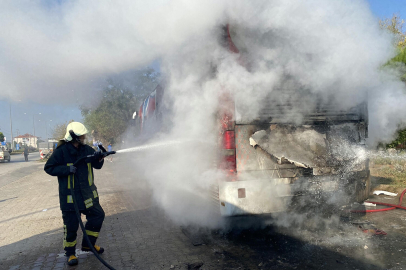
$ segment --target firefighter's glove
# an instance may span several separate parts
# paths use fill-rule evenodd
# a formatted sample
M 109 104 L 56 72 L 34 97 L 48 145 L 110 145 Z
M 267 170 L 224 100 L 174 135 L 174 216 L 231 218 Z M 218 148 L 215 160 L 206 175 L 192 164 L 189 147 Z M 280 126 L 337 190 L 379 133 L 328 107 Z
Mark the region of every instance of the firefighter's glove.
M 70 167 L 69 165 L 70 174 L 75 174 L 77 170 L 77 168 L 75 166 L 71 165 Z
M 97 151 L 93 154 L 93 157 L 92 157 L 94 161 L 101 161 L 104 157 L 105 156 L 101 153 L 103 152 Z
M 102 144 L 99 144 L 98 147 L 102 152 L 107 152 L 105 148 L 104 148 Z

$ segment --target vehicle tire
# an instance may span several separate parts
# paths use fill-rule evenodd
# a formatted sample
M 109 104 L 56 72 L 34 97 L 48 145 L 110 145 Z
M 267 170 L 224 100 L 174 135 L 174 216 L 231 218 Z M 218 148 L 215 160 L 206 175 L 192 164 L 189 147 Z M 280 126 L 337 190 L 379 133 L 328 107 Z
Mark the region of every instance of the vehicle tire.
M 11 162 L 11 157 L 9 157 L 8 162 Z

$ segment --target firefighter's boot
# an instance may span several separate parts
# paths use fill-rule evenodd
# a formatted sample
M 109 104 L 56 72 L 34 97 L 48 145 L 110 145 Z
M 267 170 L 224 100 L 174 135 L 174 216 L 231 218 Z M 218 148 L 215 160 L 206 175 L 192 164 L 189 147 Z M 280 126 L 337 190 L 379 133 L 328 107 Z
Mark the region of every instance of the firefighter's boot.
M 94 248 L 98 254 L 102 254 L 104 252 L 104 248 L 101 247 L 97 245 L 94 245 Z M 91 251 L 90 247 L 83 247 L 82 245 L 82 251 L 91 252 Z
M 78 260 L 76 256 L 74 255 L 70 255 L 67 260 L 67 263 L 69 266 L 73 266 L 78 264 Z

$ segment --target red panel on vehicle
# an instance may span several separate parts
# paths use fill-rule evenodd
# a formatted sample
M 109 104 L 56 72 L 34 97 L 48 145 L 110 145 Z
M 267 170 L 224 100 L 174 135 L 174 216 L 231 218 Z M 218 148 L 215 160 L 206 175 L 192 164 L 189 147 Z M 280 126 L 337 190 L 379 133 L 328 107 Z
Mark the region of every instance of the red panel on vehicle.
M 235 149 L 235 132 L 233 131 L 224 131 L 223 138 L 223 148 L 226 149 Z
M 224 156 L 222 161 L 220 165 L 220 168 L 224 170 L 227 170 L 231 172 L 235 172 L 236 166 L 236 159 L 235 155 L 232 155 L 228 156 Z

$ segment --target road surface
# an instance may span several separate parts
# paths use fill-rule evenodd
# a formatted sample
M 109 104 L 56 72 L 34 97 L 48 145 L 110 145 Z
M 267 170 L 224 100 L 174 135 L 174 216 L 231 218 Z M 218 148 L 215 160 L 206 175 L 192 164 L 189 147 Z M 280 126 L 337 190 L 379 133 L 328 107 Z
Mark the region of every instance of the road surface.
M 168 217 L 165 212 L 154 203 L 153 194 L 147 183 L 142 178 L 142 169 L 126 162 L 121 156 L 116 156 L 112 162 L 106 162 L 102 170 L 95 170 L 95 182 L 97 186 L 101 204 L 105 210 L 106 216 L 98 243 L 107 251 L 101 256 L 117 269 L 299 269 L 363 269 L 372 270 L 387 269 L 396 270 L 405 269 L 406 211 L 397 210 L 348 218 L 362 222 L 371 221 L 388 235 L 375 235 L 363 232 L 347 220 L 340 221 L 335 217 L 319 218 L 316 228 L 310 221 L 315 221 L 310 214 L 298 213 L 295 218 L 302 217 L 302 224 L 292 222 L 293 213 L 286 215 L 284 220 L 280 218 L 278 224 L 261 217 L 254 218 L 240 217 L 229 221 L 238 225 L 227 230 L 211 230 L 200 228 L 195 231 L 181 226 Z M 43 170 L 44 163 L 35 161 L 34 154 L 28 163 L 17 161 L 23 158 L 13 156 L 13 163 L 0 164 L 2 169 L 0 192 L 0 269 L 100 269 L 105 269 L 92 254 L 79 254 L 79 266 L 70 268 L 66 265 L 62 250 L 63 228 L 58 195 L 58 183 L 55 178 L 46 174 Z M 126 168 L 131 168 L 134 174 L 124 174 Z M 79 231 L 77 249 L 81 246 L 81 235 Z M 387 197 L 380 200 L 390 201 Z
M 0 162 L 0 187 L 1 187 L 23 177 L 30 174 L 38 169 L 45 164 L 38 162 L 40 160 L 40 156 L 39 152 L 29 153 L 28 162 L 26 162 L 22 154 L 15 155 L 11 155 L 11 162 Z

